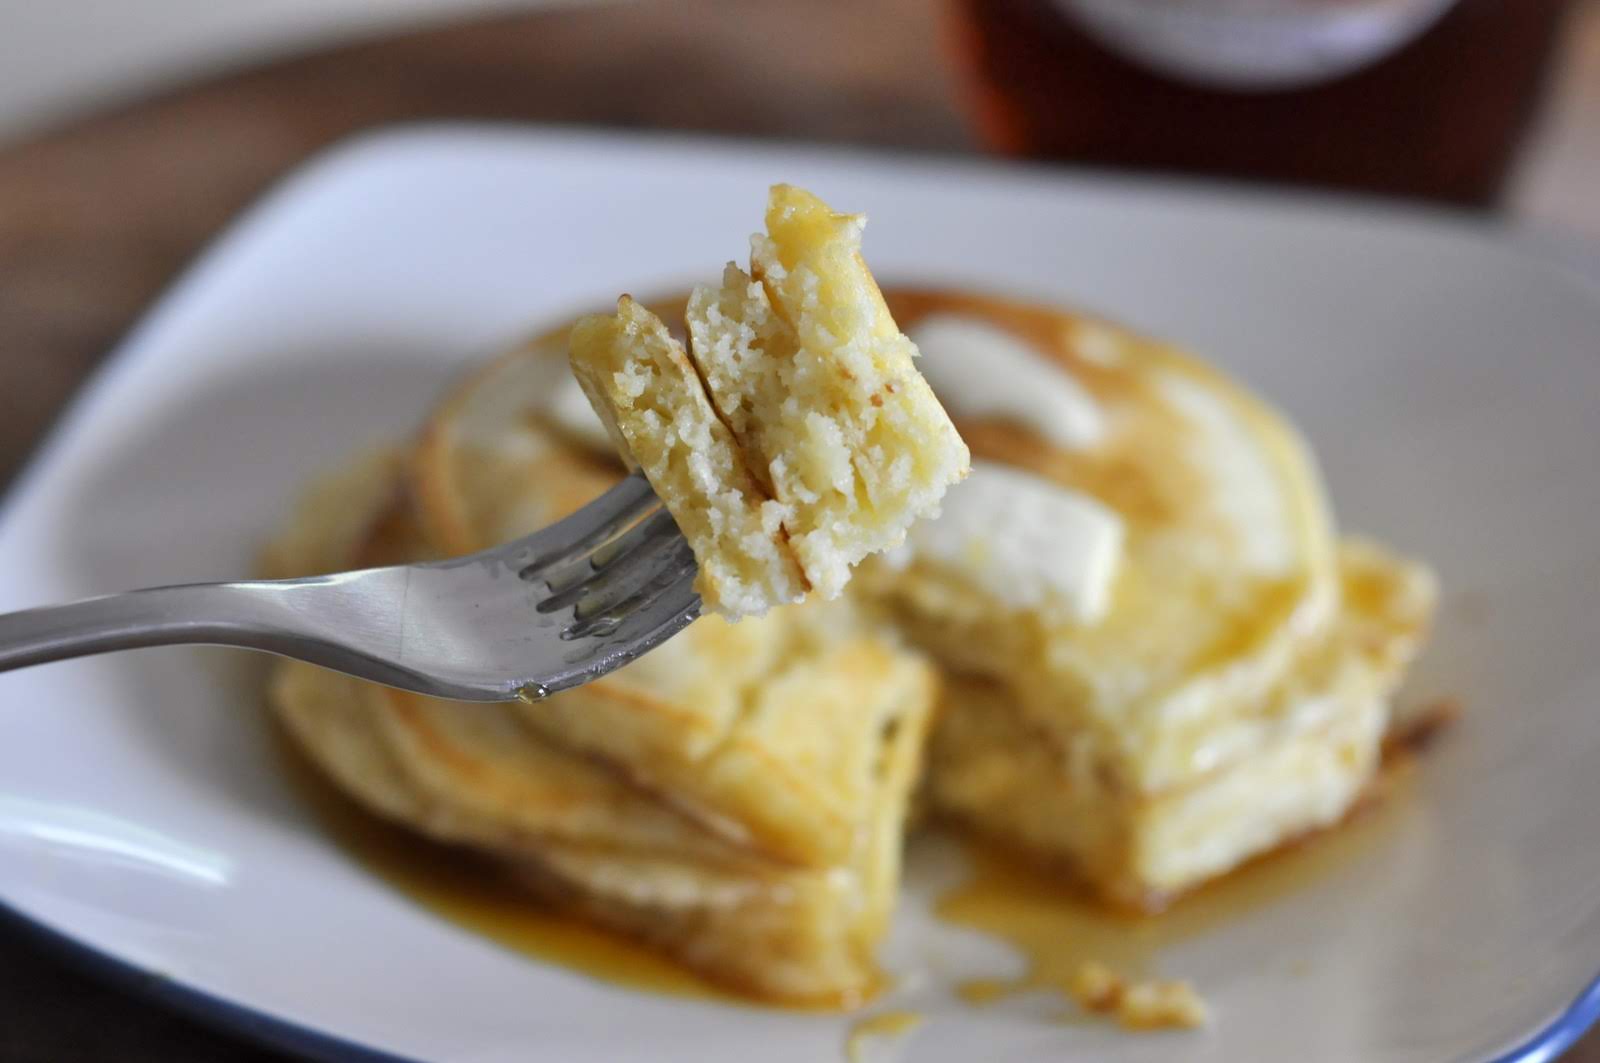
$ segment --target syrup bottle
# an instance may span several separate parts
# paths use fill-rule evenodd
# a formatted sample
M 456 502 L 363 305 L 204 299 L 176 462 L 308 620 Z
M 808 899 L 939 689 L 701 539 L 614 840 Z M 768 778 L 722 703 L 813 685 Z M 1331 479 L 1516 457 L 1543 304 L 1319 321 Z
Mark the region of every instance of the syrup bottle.
M 1495 202 L 1539 100 L 1548 62 L 1570 0 L 953 0 L 958 54 L 969 75 L 980 134 L 993 149 L 1019 156 L 1320 186 L 1485 206 Z

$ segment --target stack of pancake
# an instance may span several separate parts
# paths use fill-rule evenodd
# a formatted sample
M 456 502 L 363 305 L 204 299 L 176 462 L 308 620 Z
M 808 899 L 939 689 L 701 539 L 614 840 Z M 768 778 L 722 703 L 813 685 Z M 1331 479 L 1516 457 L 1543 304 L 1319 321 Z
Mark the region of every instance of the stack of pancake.
M 874 950 L 893 908 L 907 807 L 920 784 L 935 815 L 1040 857 L 1116 902 L 1151 907 L 1261 851 L 1341 817 L 1372 776 L 1394 689 L 1426 626 L 1434 595 L 1427 571 L 1368 543 L 1338 541 L 1306 449 L 1278 417 L 1223 376 L 1168 347 L 1063 311 L 955 293 L 887 291 L 890 310 L 923 349 L 922 367 L 972 450 L 973 473 L 893 556 L 868 560 L 838 601 L 812 601 L 732 623 L 711 616 L 613 676 L 534 705 L 453 705 L 381 688 L 296 663 L 278 665 L 273 700 L 292 733 L 333 779 L 365 805 L 430 837 L 483 849 L 525 874 L 532 890 L 581 916 L 649 941 L 710 977 L 762 998 L 846 1003 L 872 990 Z M 471 552 L 533 531 L 581 506 L 623 475 L 609 439 L 567 371 L 567 332 L 559 329 L 476 373 L 449 394 L 408 449 L 369 457 L 313 487 L 265 556 L 268 575 L 287 576 Z M 668 323 L 684 320 L 682 299 L 651 306 Z
M 1111 902 L 1147 909 L 1293 836 L 1331 823 L 1346 812 L 1373 774 L 1395 687 L 1423 636 L 1436 597 L 1430 572 L 1363 540 L 1338 540 L 1313 462 L 1300 439 L 1280 417 L 1221 373 L 1166 345 L 1053 309 L 950 294 L 903 293 L 890 301 L 903 327 L 923 344 L 925 371 L 937 390 L 952 361 L 980 359 L 1009 342 L 1073 385 L 1058 405 L 1055 431 L 1046 414 L 996 416 L 952 393 L 944 398 L 974 456 L 973 482 L 951 490 L 945 520 L 960 514 L 963 493 L 986 475 L 1017 471 L 1101 510 L 1057 525 L 1055 538 L 1100 548 L 1080 562 L 1072 607 L 985 588 L 983 576 L 1014 538 L 997 526 L 977 566 L 953 564 L 938 553 L 867 573 L 865 588 L 952 675 L 930 757 L 929 784 L 935 807 L 987 835 L 1070 868 Z M 1076 432 L 1059 431 L 1077 403 Z

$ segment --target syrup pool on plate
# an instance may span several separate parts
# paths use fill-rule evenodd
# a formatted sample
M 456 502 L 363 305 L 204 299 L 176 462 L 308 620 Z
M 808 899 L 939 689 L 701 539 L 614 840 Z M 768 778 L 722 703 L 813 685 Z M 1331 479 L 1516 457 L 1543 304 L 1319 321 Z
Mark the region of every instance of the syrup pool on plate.
M 986 845 L 964 842 L 972 869 L 965 880 L 939 897 L 935 911 L 945 922 L 989 934 L 1014 946 L 1026 959 L 1027 971 L 1021 978 L 965 980 L 951 987 L 966 1003 L 980 1007 L 1020 992 L 1051 989 L 1069 997 L 1072 977 L 1085 962 L 1101 963 L 1127 978 L 1178 977 L 1184 972 L 1162 970 L 1162 953 L 1180 942 L 1217 930 L 1305 887 L 1384 844 L 1406 802 L 1411 760 L 1404 755 L 1388 760 L 1377 795 L 1342 824 L 1251 863 L 1181 899 L 1165 912 L 1153 915 L 1117 914 L 1060 879 Z M 322 829 L 344 850 L 372 873 L 433 914 L 532 958 L 623 987 L 660 994 L 753 1005 L 763 1004 L 725 991 L 644 946 L 542 905 L 513 875 L 471 851 L 430 842 L 380 819 L 341 793 L 280 733 L 276 742 L 285 774 Z M 845 1047 L 847 1057 L 861 1056 L 866 1044 L 907 1037 L 925 1018 L 916 1012 L 888 1010 L 863 1014 L 850 1029 Z
M 967 843 L 971 875 L 940 898 L 935 911 L 946 922 L 994 936 L 1018 949 L 1028 967 L 1020 978 L 968 980 L 954 987 L 962 1000 L 981 1006 L 1024 991 L 1051 990 L 1070 997 L 1074 976 L 1085 963 L 1103 964 L 1122 977 L 1138 979 L 1183 977 L 1184 972 L 1163 969 L 1162 955 L 1179 943 L 1217 931 L 1303 889 L 1391 842 L 1412 781 L 1409 759 L 1401 755 L 1387 763 L 1373 796 L 1342 823 L 1259 858 L 1179 899 L 1164 912 L 1149 915 L 1113 912 L 1058 876 L 1050 876 L 1014 856 L 981 844 Z
M 892 1039 L 897 1045 L 923 1024 L 924 1017 L 921 1013 L 902 1010 L 889 1010 L 861 1018 L 853 1024 L 845 1041 L 845 1057 L 848 1063 L 869 1063 L 868 1056 L 869 1046 L 880 1041 Z

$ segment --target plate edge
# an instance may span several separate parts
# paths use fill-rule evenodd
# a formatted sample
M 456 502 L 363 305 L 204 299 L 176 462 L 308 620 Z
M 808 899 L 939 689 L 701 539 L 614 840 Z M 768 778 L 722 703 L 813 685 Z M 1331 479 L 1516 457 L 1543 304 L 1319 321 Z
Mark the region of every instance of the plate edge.
M 789 142 L 677 131 L 646 132 L 512 122 L 423 120 L 378 126 L 321 146 L 278 176 L 184 265 L 77 389 L 0 495 L 0 532 L 100 396 L 137 358 L 145 342 L 190 298 L 198 280 L 296 200 L 303 189 L 373 156 L 410 151 L 431 141 L 472 137 L 505 141 L 542 139 L 554 146 L 599 145 L 697 151 L 757 150 L 774 155 L 811 154 L 834 163 L 956 169 L 1142 195 L 1174 193 L 1237 209 L 1264 207 L 1276 213 L 1308 211 L 1325 217 L 1360 216 L 1370 220 L 1394 220 L 1475 242 L 1487 253 L 1560 279 L 1592 297 L 1600 297 L 1600 285 L 1580 270 L 1526 243 L 1515 227 L 1435 205 L 1323 192 L 1272 188 L 1081 167 L 1061 167 L 950 154 L 887 151 L 859 145 Z M 142 967 L 40 921 L 0 897 L 0 923 L 14 927 L 43 948 L 96 977 L 189 1015 L 205 1025 L 333 1063 L 418 1063 L 411 1058 L 394 1055 L 239 1003 Z M 1600 1020 L 1599 973 L 1547 1024 L 1499 1056 L 1467 1057 L 1467 1063 L 1545 1063 L 1558 1057 Z

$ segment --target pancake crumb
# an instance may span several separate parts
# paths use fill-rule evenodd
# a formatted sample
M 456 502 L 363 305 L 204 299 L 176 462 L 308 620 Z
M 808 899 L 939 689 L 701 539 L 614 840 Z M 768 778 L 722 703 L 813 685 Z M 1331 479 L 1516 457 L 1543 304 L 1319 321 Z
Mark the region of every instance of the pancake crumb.
M 1209 1009 L 1192 985 L 1184 980 L 1153 979 L 1130 981 L 1098 961 L 1086 961 L 1077 968 L 1067 986 L 1074 999 L 1088 1011 L 1113 1017 L 1125 1028 L 1133 1030 L 1195 1029 L 1209 1024 Z
M 1416 755 L 1427 751 L 1449 730 L 1456 726 L 1464 715 L 1464 707 L 1458 698 L 1444 697 L 1424 706 L 1406 712 L 1384 739 L 1383 754 L 1386 758 L 1401 755 Z

